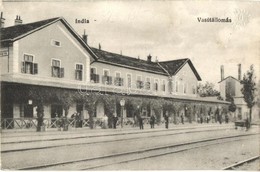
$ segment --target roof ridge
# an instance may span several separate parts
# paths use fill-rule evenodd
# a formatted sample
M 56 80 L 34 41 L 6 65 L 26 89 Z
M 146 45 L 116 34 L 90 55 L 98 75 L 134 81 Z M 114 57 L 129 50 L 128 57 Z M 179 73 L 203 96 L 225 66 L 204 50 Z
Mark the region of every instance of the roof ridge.
M 228 76 L 224 78 L 217 83 L 219 83 L 225 80 L 230 77 L 239 82 L 241 81 L 236 78 L 230 75 Z
M 7 27 L 1 28 L 2 29 L 8 29 L 13 27 L 17 27 L 26 25 L 30 25 L 31 24 L 43 22 L 49 20 L 53 20 L 53 21 L 57 19 L 61 19 L 63 17 L 53 17 L 55 18 L 51 18 L 38 21 L 34 22 L 27 23 L 23 24 L 15 25 Z
M 171 60 L 163 61 L 158 62 L 160 63 L 165 63 L 172 62 L 180 60 L 188 60 L 190 58 L 183 58 L 179 59 Z
M 170 77 L 170 72 L 169 74 L 168 70 L 166 70 L 158 61 L 157 63 Z
M 93 47 L 90 48 L 92 49 L 93 48 L 94 49 L 105 52 L 112 54 L 113 54 L 125 57 L 133 59 L 142 61 L 147 62 L 147 60 L 141 59 L 140 59 L 133 57 L 125 55 L 120 54 L 105 50 L 103 50 Z M 150 63 L 157 64 L 157 62 L 156 62 L 150 61 L 152 62 L 148 62 Z

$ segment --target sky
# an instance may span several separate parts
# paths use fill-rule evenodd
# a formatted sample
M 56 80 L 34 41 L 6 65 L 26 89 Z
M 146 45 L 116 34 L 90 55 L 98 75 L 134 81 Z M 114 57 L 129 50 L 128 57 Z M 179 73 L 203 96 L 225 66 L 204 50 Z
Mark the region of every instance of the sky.
M 6 28 L 13 25 L 16 15 L 20 15 L 24 23 L 28 23 L 55 17 L 63 17 L 81 36 L 85 30 L 88 37 L 88 44 L 92 47 L 98 47 L 99 42 L 104 50 L 129 56 L 144 59 L 150 54 L 152 55 L 152 60 L 158 59 L 160 61 L 172 60 L 184 58 L 190 58 L 201 77 L 203 82 L 212 82 L 217 90 L 219 87 L 218 83 L 220 80 L 220 66 L 224 64 L 224 73 L 225 77 L 230 76 L 237 78 L 238 74 L 238 64 L 242 63 L 242 74 L 248 70 L 251 64 L 254 64 L 257 80 L 259 80 L 260 48 L 260 1 L 150 1 L 146 0 L 140 1 L 90 1 L 56 0 L 55 2 L 49 1 L 27 2 L 1 2 L 0 9 L 4 14 Z M 228 18 L 233 21 L 224 23 L 220 22 L 199 22 L 197 17 L 206 18 L 211 17 Z M 85 19 L 91 22 L 80 24 L 75 22 L 76 19 Z

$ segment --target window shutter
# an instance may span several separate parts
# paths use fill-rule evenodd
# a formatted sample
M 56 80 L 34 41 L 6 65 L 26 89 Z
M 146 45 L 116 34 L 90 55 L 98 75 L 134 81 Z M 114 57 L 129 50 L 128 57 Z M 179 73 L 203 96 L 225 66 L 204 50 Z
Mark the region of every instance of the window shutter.
M 96 75 L 96 83 L 99 83 L 99 75 Z
M 79 78 L 82 82 L 82 71 L 80 69 L 79 74 Z
M 25 73 L 25 62 L 22 62 L 21 73 Z
M 54 77 L 54 66 L 51 66 L 51 76 Z
M 38 64 L 37 63 L 33 63 L 33 74 L 38 74 Z
M 64 68 L 60 68 L 60 78 L 63 78 L 64 76 Z
M 111 76 L 107 78 L 109 78 L 109 83 L 111 86 L 112 82 L 112 77 Z
M 125 85 L 124 84 L 124 80 L 125 79 L 121 78 L 121 86 Z

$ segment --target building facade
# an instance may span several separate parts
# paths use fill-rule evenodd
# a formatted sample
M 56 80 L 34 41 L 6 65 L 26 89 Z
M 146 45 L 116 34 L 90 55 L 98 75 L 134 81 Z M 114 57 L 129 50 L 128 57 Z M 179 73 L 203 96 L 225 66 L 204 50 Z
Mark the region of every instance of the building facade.
M 23 24 L 19 17 L 20 22 L 15 22 L 15 26 L 5 28 L 1 27 L 1 55 L 0 59 L 1 67 L 1 119 L 36 118 L 37 110 L 37 105 L 41 102 L 44 107 L 44 117 L 51 119 L 65 115 L 69 117 L 74 111 L 81 113 L 82 118 L 85 120 L 90 118 L 90 111 L 82 101 L 70 98 L 75 95 L 89 95 L 89 93 L 100 93 L 99 100 L 95 100 L 93 117 L 98 118 L 111 115 L 121 116 L 119 99 L 129 99 L 126 104 L 123 110 L 123 117 L 133 118 L 136 112 L 133 112 L 134 105 L 130 103 L 130 98 L 138 98 L 145 102 L 161 100 L 182 103 L 181 108 L 179 108 L 178 113 L 187 113 L 188 106 L 194 110 L 190 112 L 194 121 L 198 116 L 194 116 L 196 109 L 200 109 L 200 112 L 196 111 L 196 115 L 201 114 L 203 104 L 207 105 L 208 110 L 203 113 L 206 114 L 210 107 L 212 111 L 220 107 L 226 107 L 228 103 L 224 101 L 204 99 L 197 96 L 197 84 L 201 79 L 190 59 L 182 59 L 160 62 L 156 61 L 152 61 L 152 56 L 148 55 L 147 60 L 143 60 L 114 53 L 91 47 L 87 44 L 86 35 L 82 37 L 78 35 L 65 19 L 61 18 L 54 18 L 27 24 Z M 118 95 L 113 104 L 115 110 L 111 114 L 107 115 L 106 107 L 109 104 L 103 100 L 102 95 Z M 139 112 L 144 116 L 148 117 L 155 111 L 150 102 L 144 106 L 140 107 Z M 160 117 L 168 112 L 160 108 Z M 9 127 L 17 127 L 18 123 L 13 122 Z
M 229 99 L 233 99 L 234 103 L 236 106 L 236 110 L 233 115 L 233 117 L 239 120 L 248 118 L 249 116 L 249 110 L 245 101 L 244 100 L 244 96 L 241 91 L 241 90 L 243 87 L 243 85 L 241 83 L 241 64 L 238 64 L 238 77 L 236 78 L 232 76 L 228 76 L 224 78 L 224 66 L 221 66 L 221 81 L 219 81 L 220 93 L 221 97 L 225 100 Z M 252 110 L 252 120 L 254 121 L 259 120 L 259 110 L 255 105 Z

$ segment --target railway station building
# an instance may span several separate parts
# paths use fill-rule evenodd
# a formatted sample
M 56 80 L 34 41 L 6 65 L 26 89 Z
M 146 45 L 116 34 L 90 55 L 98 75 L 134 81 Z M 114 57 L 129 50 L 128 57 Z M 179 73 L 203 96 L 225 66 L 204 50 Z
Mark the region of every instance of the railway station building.
M 123 117 L 125 123 L 130 123 L 137 114 L 141 115 L 148 120 L 152 113 L 157 116 L 158 121 L 163 121 L 163 116 L 167 114 L 171 117 L 172 122 L 178 123 L 179 116 L 183 114 L 188 122 L 195 122 L 199 116 L 203 115 L 214 114 L 217 110 L 223 114 L 227 113 L 228 102 L 219 100 L 215 98 L 202 98 L 198 96 L 197 91 L 198 82 L 201 78 L 191 60 L 187 58 L 179 59 L 174 59 L 170 61 L 158 61 L 149 54 L 146 60 L 102 50 L 101 47 L 97 48 L 90 47 L 87 42 L 87 35 L 80 36 L 70 25 L 64 18 L 60 17 L 24 24 L 19 15 L 15 21 L 15 26 L 4 27 L 3 17 L 1 20 L 1 47 L 0 51 L 1 75 L 1 126 L 5 125 L 6 128 L 19 128 L 28 127 L 26 123 L 35 122 L 37 115 L 37 108 L 42 105 L 44 112 L 44 118 L 46 125 L 51 126 L 54 118 L 64 115 L 69 118 L 75 112 L 79 112 L 84 120 L 84 126 L 88 126 L 90 118 L 97 120 L 106 116 L 110 119 L 113 116 Z M 121 99 L 124 103 L 120 104 Z

